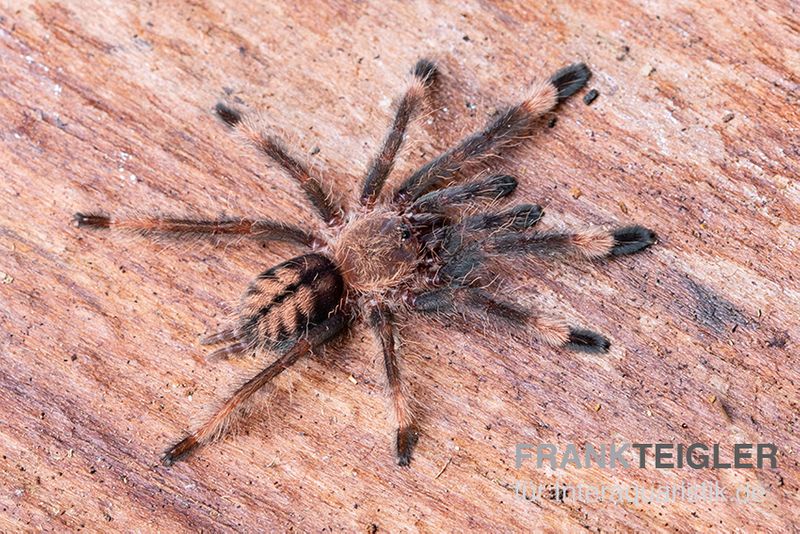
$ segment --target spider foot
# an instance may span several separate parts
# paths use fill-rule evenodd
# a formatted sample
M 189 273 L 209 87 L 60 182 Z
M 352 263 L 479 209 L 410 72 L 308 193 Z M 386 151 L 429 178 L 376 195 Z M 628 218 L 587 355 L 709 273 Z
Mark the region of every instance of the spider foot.
M 398 429 L 396 439 L 397 464 L 404 467 L 409 466 L 411 461 L 412 451 L 418 440 L 418 433 L 414 426 L 406 426 Z
M 176 461 L 180 461 L 190 454 L 199 444 L 194 436 L 190 435 L 173 446 L 162 456 L 161 461 L 163 465 L 168 467 L 173 465 Z
M 656 234 L 651 230 L 639 225 L 632 225 L 615 230 L 612 234 L 614 241 L 610 254 L 616 256 L 631 254 L 644 249 L 652 245 L 656 239 Z
M 420 80 L 426 88 L 435 82 L 438 73 L 438 69 L 436 65 L 433 61 L 426 59 L 420 59 L 416 64 L 414 68 L 414 76 Z
M 563 68 L 559 70 L 551 76 L 550 81 L 555 87 L 558 92 L 558 102 L 562 101 L 572 95 L 585 86 L 591 76 L 591 72 L 587 66 L 583 63 L 576 63 Z
M 221 102 L 218 102 L 215 107 L 215 111 L 220 120 L 221 120 L 229 126 L 233 127 L 242 121 L 242 114 L 237 110 Z
M 570 328 L 568 340 L 565 346 L 570 349 L 583 352 L 594 353 L 603 353 L 607 352 L 610 346 L 610 341 L 603 336 L 590 330 Z
M 78 212 L 73 215 L 73 222 L 76 227 L 95 227 L 108 228 L 110 225 L 110 218 L 106 216 L 87 214 Z

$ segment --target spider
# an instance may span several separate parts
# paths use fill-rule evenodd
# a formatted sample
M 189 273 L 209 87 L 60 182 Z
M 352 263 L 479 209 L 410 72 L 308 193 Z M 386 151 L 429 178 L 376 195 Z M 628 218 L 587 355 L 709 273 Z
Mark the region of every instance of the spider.
M 582 88 L 592 74 L 584 63 L 562 67 L 549 78 L 531 84 L 523 100 L 497 115 L 480 131 L 468 136 L 409 175 L 391 195 L 380 195 L 410 126 L 420 115 L 441 76 L 434 62 L 422 59 L 415 65 L 404 93 L 397 103 L 392 125 L 365 176 L 357 208 L 347 211 L 333 199 L 325 184 L 276 137 L 258 127 L 251 117 L 224 103 L 216 104 L 215 114 L 296 181 L 326 226 L 317 232 L 275 220 L 242 218 L 211 220 L 193 220 L 167 217 L 122 219 L 96 214 L 75 214 L 76 226 L 132 231 L 147 235 L 238 235 L 260 240 L 285 241 L 307 248 L 306 252 L 264 271 L 250 283 L 240 301 L 235 322 L 200 342 L 205 345 L 224 344 L 208 358 L 226 358 L 264 351 L 277 355 L 274 361 L 245 383 L 203 424 L 167 450 L 161 461 L 168 466 L 224 435 L 230 425 L 240 419 L 254 394 L 301 358 L 340 335 L 361 318 L 367 322 L 382 350 L 389 408 L 395 423 L 394 443 L 397 465 L 408 466 L 419 432 L 398 362 L 396 318 L 417 313 L 449 321 L 470 317 L 519 330 L 527 329 L 536 341 L 552 346 L 591 352 L 606 352 L 610 344 L 600 333 L 568 325 L 564 320 L 540 313 L 500 295 L 500 283 L 492 261 L 504 257 L 562 255 L 593 259 L 631 254 L 654 244 L 655 233 L 636 224 L 611 230 L 589 229 L 574 232 L 534 229 L 544 214 L 539 205 L 522 204 L 500 211 L 493 206 L 516 190 L 517 180 L 510 175 L 467 174 L 471 168 L 524 142 L 541 122 L 541 117 Z

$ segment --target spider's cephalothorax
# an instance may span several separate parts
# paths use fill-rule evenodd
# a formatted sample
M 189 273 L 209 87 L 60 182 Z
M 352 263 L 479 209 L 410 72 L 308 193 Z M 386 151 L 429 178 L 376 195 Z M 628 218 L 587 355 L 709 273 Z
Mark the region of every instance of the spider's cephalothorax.
M 512 333 L 525 332 L 541 343 L 591 352 L 607 351 L 610 343 L 598 333 L 573 327 L 561 319 L 539 313 L 499 294 L 501 286 L 494 264 L 508 256 L 573 255 L 590 259 L 631 254 L 654 243 L 654 232 L 636 225 L 609 230 L 591 229 L 573 232 L 535 229 L 543 214 L 541 206 L 526 203 L 499 211 L 490 207 L 466 212 L 463 208 L 494 204 L 513 193 L 518 183 L 513 176 L 497 174 L 463 181 L 487 156 L 497 155 L 525 141 L 543 116 L 584 86 L 591 73 L 583 63 L 565 67 L 546 80 L 531 85 L 523 101 L 504 110 L 482 130 L 467 137 L 408 176 L 386 200 L 379 198 L 412 120 L 418 116 L 439 74 L 432 61 L 418 61 L 407 89 L 399 101 L 391 128 L 366 175 L 359 200 L 361 207 L 348 213 L 334 202 L 325 185 L 274 136 L 261 130 L 238 111 L 224 104 L 217 104 L 216 114 L 295 180 L 328 227 L 325 240 L 313 231 L 269 219 L 192 220 L 164 217 L 141 219 L 116 219 L 108 216 L 76 214 L 76 225 L 164 235 L 231 235 L 290 242 L 307 249 L 305 253 L 262 272 L 249 286 L 241 299 L 235 324 L 202 340 L 204 344 L 225 344 L 208 357 L 226 357 L 262 351 L 277 353 L 277 359 L 234 392 L 208 421 L 168 450 L 162 460 L 168 465 L 222 435 L 254 394 L 303 355 L 328 342 L 361 316 L 367 321 L 381 346 L 391 411 L 396 425 L 395 444 L 398 464 L 408 465 L 418 434 L 399 369 L 394 322 L 395 315 L 431 314 L 456 320 L 471 316 L 487 319 Z
M 414 275 L 419 261 L 419 244 L 410 224 L 399 215 L 382 211 L 368 214 L 346 225 L 333 245 L 333 256 L 348 286 L 356 291 L 364 293 L 382 292 L 395 289 Z

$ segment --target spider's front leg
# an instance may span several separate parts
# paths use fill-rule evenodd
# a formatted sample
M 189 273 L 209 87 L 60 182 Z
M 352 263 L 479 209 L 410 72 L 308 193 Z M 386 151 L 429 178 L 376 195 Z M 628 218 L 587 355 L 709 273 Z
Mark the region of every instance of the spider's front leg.
M 656 241 L 656 234 L 651 230 L 638 225 L 633 225 L 609 231 L 594 228 L 575 232 L 545 231 L 529 233 L 508 233 L 491 236 L 482 244 L 482 249 L 489 254 L 504 255 L 523 255 L 530 254 L 537 255 L 572 254 L 591 259 L 632 254 L 650 246 Z
M 333 200 L 330 193 L 318 178 L 311 174 L 307 165 L 291 155 L 285 145 L 277 136 L 267 134 L 256 127 L 255 123 L 244 118 L 240 112 L 222 103 L 218 103 L 215 109 L 219 118 L 229 126 L 238 128 L 250 143 L 283 169 L 286 173 L 298 183 L 310 202 L 329 226 L 341 223 L 343 210 Z
M 185 237 L 199 235 L 219 237 L 224 236 L 243 236 L 258 240 L 281 241 L 294 243 L 307 247 L 322 243 L 321 239 L 308 231 L 296 226 L 270 220 L 258 220 L 238 218 L 211 220 L 188 219 L 171 217 L 160 217 L 120 219 L 104 215 L 76 213 L 73 219 L 75 225 L 80 227 L 103 228 L 136 233 L 147 236 L 164 236 Z
M 405 93 L 398 103 L 394 118 L 389 132 L 384 141 L 379 153 L 371 163 L 363 185 L 360 200 L 362 205 L 371 206 L 379 195 L 387 178 L 393 167 L 398 153 L 403 143 L 408 126 L 419 113 L 423 106 L 426 95 L 435 83 L 437 76 L 437 70 L 435 64 L 428 60 L 422 59 L 416 65 L 413 72 L 413 77 Z
M 394 195 L 394 203 L 404 206 L 430 191 L 439 188 L 453 180 L 465 168 L 489 156 L 519 144 L 532 133 L 537 123 L 537 119 L 583 87 L 591 75 L 585 64 L 574 64 L 561 69 L 548 79 L 533 84 L 525 100 L 502 113 L 482 130 L 465 138 L 448 150 L 421 167 L 405 180 Z
M 397 356 L 392 312 L 385 304 L 375 304 L 369 311 L 369 322 L 377 339 L 381 343 L 383 354 L 387 389 L 392 414 L 397 427 L 395 440 L 397 463 L 401 466 L 409 466 L 413 449 L 418 439 L 418 433 L 409 404 L 409 399 L 400 375 Z

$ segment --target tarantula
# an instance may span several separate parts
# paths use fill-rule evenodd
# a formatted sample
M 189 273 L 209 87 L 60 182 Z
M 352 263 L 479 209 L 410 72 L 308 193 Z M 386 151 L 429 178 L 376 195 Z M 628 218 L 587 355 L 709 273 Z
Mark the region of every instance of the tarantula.
M 518 182 L 507 174 L 461 180 L 477 163 L 526 141 L 543 116 L 585 85 L 591 73 L 583 63 L 564 67 L 549 78 L 532 84 L 523 101 L 503 111 L 478 133 L 468 136 L 409 175 L 389 197 L 381 200 L 381 193 L 411 123 L 421 112 L 440 75 L 434 62 L 420 59 L 396 108 L 391 128 L 364 178 L 359 208 L 347 212 L 335 202 L 323 182 L 289 151 L 277 137 L 265 132 L 239 111 L 221 102 L 214 109 L 219 118 L 295 179 L 328 228 L 323 233 L 267 219 L 193 220 L 167 217 L 123 219 L 91 214 L 75 214 L 76 225 L 133 231 L 148 235 L 231 234 L 264 240 L 289 241 L 310 251 L 273 267 L 256 276 L 242 296 L 235 324 L 200 341 L 203 345 L 226 344 L 208 356 L 225 358 L 264 350 L 278 354 L 277 359 L 239 388 L 210 419 L 163 454 L 163 464 L 169 465 L 223 435 L 231 423 L 244 414 L 245 403 L 260 389 L 303 356 L 342 333 L 360 317 L 366 319 L 382 349 L 390 408 L 396 424 L 395 442 L 397 463 L 407 467 L 419 434 L 398 365 L 395 322 L 397 314 L 420 313 L 454 319 L 471 316 L 518 329 L 526 327 L 537 341 L 553 346 L 602 353 L 610 347 L 607 339 L 589 330 L 572 327 L 563 320 L 538 313 L 511 300 L 498 296 L 498 279 L 491 266 L 493 257 L 564 254 L 593 259 L 630 254 L 652 245 L 656 234 L 640 226 L 629 226 L 610 231 L 591 229 L 572 232 L 534 230 L 544 211 L 539 205 L 523 204 L 504 210 L 464 211 L 509 196 Z

